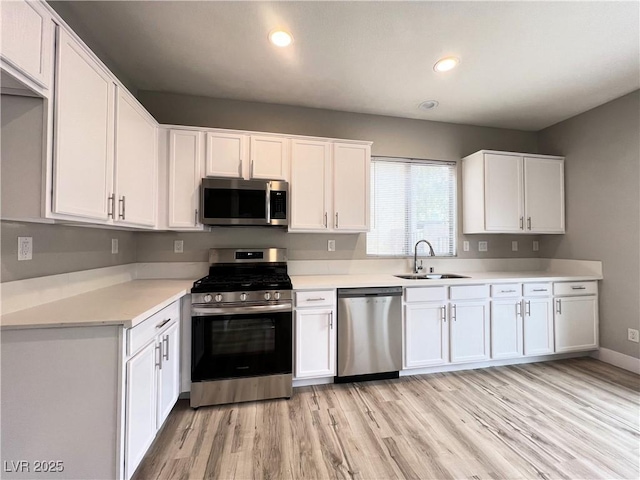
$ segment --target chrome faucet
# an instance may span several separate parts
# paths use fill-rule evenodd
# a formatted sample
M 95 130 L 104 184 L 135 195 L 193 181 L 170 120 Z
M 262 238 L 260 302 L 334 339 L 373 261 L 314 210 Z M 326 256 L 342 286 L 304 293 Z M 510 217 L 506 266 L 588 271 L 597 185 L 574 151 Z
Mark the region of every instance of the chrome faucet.
M 423 267 L 418 268 L 417 257 L 417 253 L 418 245 L 423 242 L 427 244 L 429 248 L 429 255 L 433 257 L 435 256 L 435 253 L 431 244 L 429 241 L 423 239 L 416 242 L 416 243 L 414 247 L 414 273 L 419 273 L 419 272 L 422 268 Z

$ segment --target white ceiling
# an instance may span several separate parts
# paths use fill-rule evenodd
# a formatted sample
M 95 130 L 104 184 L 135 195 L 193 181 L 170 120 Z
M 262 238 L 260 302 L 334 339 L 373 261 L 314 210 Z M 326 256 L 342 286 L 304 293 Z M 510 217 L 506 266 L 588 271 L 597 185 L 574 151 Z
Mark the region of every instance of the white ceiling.
M 152 90 L 477 125 L 538 130 L 640 88 L 640 2 L 307 2 L 179 2 L 93 2 L 66 2 L 56 7 L 81 34 L 86 33 L 88 43 L 104 53 L 140 90 Z M 280 50 L 266 42 L 269 30 L 283 26 L 294 34 L 294 45 Z M 458 68 L 448 73 L 434 73 L 433 66 L 437 59 L 451 54 L 462 59 Z M 439 108 L 422 112 L 417 105 L 426 100 L 438 100 Z

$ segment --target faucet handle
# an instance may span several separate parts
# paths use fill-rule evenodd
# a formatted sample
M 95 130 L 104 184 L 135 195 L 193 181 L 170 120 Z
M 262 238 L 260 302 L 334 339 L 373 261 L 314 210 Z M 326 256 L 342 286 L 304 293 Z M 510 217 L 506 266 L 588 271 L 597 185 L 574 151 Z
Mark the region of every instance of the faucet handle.
M 416 273 L 418 273 L 422 271 L 424 269 L 423 265 L 423 261 L 424 260 L 420 259 L 417 264 L 416 267 Z

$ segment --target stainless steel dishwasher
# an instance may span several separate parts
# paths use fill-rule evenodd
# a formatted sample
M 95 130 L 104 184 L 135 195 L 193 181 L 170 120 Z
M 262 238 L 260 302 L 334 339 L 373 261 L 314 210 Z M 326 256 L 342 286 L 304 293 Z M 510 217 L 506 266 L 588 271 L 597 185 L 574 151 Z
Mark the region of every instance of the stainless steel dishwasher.
M 401 287 L 377 287 L 375 288 L 360 288 L 338 289 L 337 338 L 338 351 L 337 358 L 337 375 L 334 380 L 339 383 L 387 378 L 397 378 L 402 365 Z

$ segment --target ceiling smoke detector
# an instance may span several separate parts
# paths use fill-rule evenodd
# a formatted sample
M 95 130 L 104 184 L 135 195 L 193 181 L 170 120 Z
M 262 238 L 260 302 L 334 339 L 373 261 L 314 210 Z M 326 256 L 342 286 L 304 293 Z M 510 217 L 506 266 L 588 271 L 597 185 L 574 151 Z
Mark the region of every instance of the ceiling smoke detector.
M 424 110 L 430 110 L 436 108 L 439 104 L 439 102 L 434 100 L 423 101 L 419 106 L 419 109 Z

